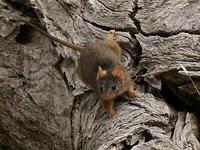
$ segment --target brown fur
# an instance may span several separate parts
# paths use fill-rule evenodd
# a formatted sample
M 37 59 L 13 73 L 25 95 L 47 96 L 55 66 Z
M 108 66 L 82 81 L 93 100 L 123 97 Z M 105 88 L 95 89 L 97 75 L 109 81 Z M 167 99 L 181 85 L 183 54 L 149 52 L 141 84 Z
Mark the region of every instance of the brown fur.
M 126 70 L 121 63 L 120 59 L 121 57 L 121 50 L 118 44 L 114 39 L 115 39 L 114 34 L 115 33 L 112 29 L 108 34 L 105 40 L 90 44 L 86 47 L 84 49 L 80 56 L 80 63 L 79 67 L 80 71 L 80 77 L 81 75 L 83 81 L 89 86 L 93 87 L 95 89 L 98 96 L 99 97 L 102 104 L 106 111 L 109 115 L 109 117 L 112 117 L 116 112 L 113 108 L 113 102 L 114 100 L 125 92 L 128 92 L 129 96 L 138 96 L 138 92 L 134 91 L 129 73 Z M 111 88 L 106 88 L 109 86 L 114 83 L 116 86 L 120 87 L 118 92 L 113 92 Z M 102 91 L 99 90 L 100 86 L 104 86 L 106 90 L 102 92 Z M 106 74 L 102 73 L 102 71 L 106 71 Z M 100 65 L 101 69 L 99 71 L 99 67 Z M 113 80 L 112 84 L 111 80 Z

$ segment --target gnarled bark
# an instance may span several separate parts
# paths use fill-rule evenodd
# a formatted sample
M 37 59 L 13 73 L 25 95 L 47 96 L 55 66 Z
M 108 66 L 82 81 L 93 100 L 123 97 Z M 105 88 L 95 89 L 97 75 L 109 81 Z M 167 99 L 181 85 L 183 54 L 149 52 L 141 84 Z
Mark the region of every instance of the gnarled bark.
M 199 108 L 199 96 L 187 75 L 182 71 L 181 64 L 187 69 L 198 88 L 200 80 L 200 60 L 198 24 L 199 16 L 195 15 L 198 9 L 198 1 L 152 1 L 134 0 L 130 1 L 120 0 L 89 0 L 84 1 L 72 0 L 42 1 L 37 0 L 9 0 L 0 2 L 0 101 L 0 149 L 40 149 L 99 150 L 110 149 L 115 150 L 129 149 L 133 150 L 144 149 L 200 149 L 199 138 L 199 121 L 194 113 L 182 112 L 176 110 L 166 103 L 166 98 L 161 95 L 163 84 L 169 88 L 175 96 L 174 102 L 179 98 L 192 107 Z M 123 60 L 124 64 L 134 77 L 137 66 L 142 66 L 147 72 L 140 77 L 144 79 L 143 84 L 136 85 L 137 90 L 141 92 L 138 98 L 130 98 L 125 95 L 115 102 L 115 107 L 118 111 L 114 117 L 109 119 L 93 91 L 87 88 L 77 75 L 79 53 L 54 42 L 39 33 L 21 21 L 23 16 L 28 16 L 32 19 L 37 21 L 45 27 L 48 33 L 61 39 L 82 45 L 102 39 L 110 29 L 117 29 L 117 40 L 126 51 L 123 51 Z M 153 87 L 158 92 L 152 93 L 148 89 Z M 173 8 L 170 12 L 168 8 Z M 182 11 L 182 15 L 177 15 Z

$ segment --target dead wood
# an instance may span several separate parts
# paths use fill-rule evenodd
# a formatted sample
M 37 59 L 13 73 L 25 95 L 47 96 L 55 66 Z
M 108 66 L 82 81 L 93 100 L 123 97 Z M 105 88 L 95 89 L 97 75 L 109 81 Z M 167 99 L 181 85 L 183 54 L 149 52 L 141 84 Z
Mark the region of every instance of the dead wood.
M 102 150 L 106 149 L 115 150 L 129 149 L 133 150 L 156 149 L 196 149 L 200 149 L 199 138 L 199 119 L 195 113 L 183 112 L 176 110 L 166 102 L 169 97 L 162 96 L 163 89 L 166 96 L 170 94 L 164 90 L 169 89 L 174 97 L 172 101 L 180 100 L 192 108 L 199 108 L 199 96 L 195 90 L 189 78 L 181 68 L 180 63 L 187 69 L 195 84 L 200 88 L 200 67 L 199 24 L 200 17 L 198 13 L 199 2 L 195 0 L 189 1 L 155 1 L 133 0 L 129 1 L 121 0 L 93 0 L 89 1 L 67 0 L 47 1 L 33 0 L 7 0 L 0 2 L 0 149 L 23 149 L 27 150 L 34 149 Z M 141 94 L 139 98 L 129 98 L 125 95 L 116 102 L 117 114 L 113 118 L 109 119 L 94 93 L 83 84 L 77 74 L 77 68 L 79 57 L 79 53 L 53 42 L 22 22 L 21 17 L 28 16 L 44 27 L 48 33 L 58 38 L 82 45 L 102 39 L 110 29 L 116 29 L 118 42 L 127 51 L 123 51 L 123 62 L 134 77 L 139 66 L 144 69 L 140 76 L 142 83 L 135 86 Z M 150 88 L 158 91 L 153 94 Z

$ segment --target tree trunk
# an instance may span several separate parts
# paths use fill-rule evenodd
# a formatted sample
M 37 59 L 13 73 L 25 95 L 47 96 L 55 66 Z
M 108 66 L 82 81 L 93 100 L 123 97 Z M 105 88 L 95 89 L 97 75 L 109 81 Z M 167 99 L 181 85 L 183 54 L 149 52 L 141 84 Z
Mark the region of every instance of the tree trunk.
M 200 105 L 200 96 L 197 92 L 200 88 L 200 13 L 199 9 L 200 1 L 194 0 L 167 0 L 157 0 L 153 1 L 147 0 L 82 0 L 62 0 L 52 1 L 30 0 L 0 0 L 0 149 L 39 150 L 45 149 L 66 150 L 114 150 L 175 149 L 191 149 L 200 150 L 199 135 L 199 119 L 196 114 Z M 41 26 L 50 34 L 60 39 L 83 45 L 103 39 L 110 29 L 117 30 L 117 40 L 123 49 L 123 60 L 124 64 L 138 84 L 134 85 L 141 95 L 136 98 L 130 98 L 125 95 L 115 102 L 115 107 L 118 111 L 116 115 L 110 119 L 102 107 L 93 91 L 87 88 L 79 78 L 77 72 L 79 53 L 52 41 L 21 21 L 26 15 Z M 196 113 L 188 112 L 191 108 Z M 188 74 L 182 69 L 187 68 Z

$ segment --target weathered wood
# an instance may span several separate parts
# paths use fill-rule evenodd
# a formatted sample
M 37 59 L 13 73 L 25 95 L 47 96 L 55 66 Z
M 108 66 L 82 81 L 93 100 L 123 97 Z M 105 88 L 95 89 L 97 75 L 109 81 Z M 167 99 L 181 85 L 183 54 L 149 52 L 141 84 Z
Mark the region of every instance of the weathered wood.
M 76 112 L 81 114 L 79 115 L 75 115 L 74 119 L 79 118 L 80 120 L 76 120 L 72 126 L 79 129 L 74 135 L 79 139 L 75 145 L 77 145 L 81 142 L 85 143 L 82 148 L 86 150 L 91 148 L 94 149 L 111 149 L 121 144 L 122 144 L 124 148 L 127 144 L 129 146 L 134 145 L 142 139 L 144 140 L 141 144 L 146 141 L 158 138 L 165 139 L 165 138 L 170 139 L 172 134 L 171 129 L 174 125 L 176 118 L 175 112 L 166 105 L 165 105 L 163 101 L 156 99 L 150 94 L 141 95 L 141 97 L 130 102 L 126 100 L 127 101 L 120 101 L 116 103 L 116 107 L 118 111 L 116 116 L 109 120 L 107 116 L 104 111 L 102 107 L 99 108 L 99 104 L 95 102 L 91 103 L 94 101 L 94 97 L 89 97 L 87 104 L 82 99 L 79 105 L 79 111 Z M 76 123 L 80 121 L 82 128 Z M 90 112 L 85 108 L 89 108 Z M 84 107 L 80 107 L 84 105 Z
M 191 35 L 187 33 L 179 33 L 181 34 L 174 35 L 167 38 L 162 37 L 158 36 L 150 36 L 146 37 L 140 34 L 135 36 L 141 45 L 143 52 L 142 58 L 141 59 L 140 64 L 148 70 L 145 76 L 145 80 L 150 84 L 156 88 L 161 89 L 161 78 L 166 84 L 174 93 L 177 96 L 184 101 L 189 105 L 194 105 L 197 110 L 200 105 L 200 96 L 192 84 L 190 80 L 186 74 L 183 74 L 182 70 L 181 65 L 182 65 L 190 72 L 192 71 L 191 77 L 193 78 L 195 84 L 199 87 L 200 78 L 199 74 L 200 66 L 200 47 L 199 43 L 200 35 Z
M 2 136 L 6 139 L 7 145 L 13 147 L 14 150 L 17 147 L 27 149 L 60 149 L 68 145 L 69 150 L 73 148 L 66 143 L 71 143 L 70 132 L 71 127 L 70 122 L 70 113 L 72 109 L 72 105 L 68 105 L 73 102 L 74 97 L 72 96 L 71 91 L 67 87 L 65 82 L 61 75 L 55 66 L 59 61 L 59 58 L 55 52 L 53 47 L 48 39 L 37 33 L 32 33 L 32 42 L 24 45 L 16 43 L 14 40 L 10 41 L 1 38 L 0 43 L 1 47 L 0 50 L 1 54 L 0 58 L 1 62 L 0 77 L 1 81 L 0 86 L 0 127 L 6 134 Z
M 200 13 L 199 11 L 200 1 L 196 0 L 173 0 L 175 1 L 169 0 L 153 0 L 155 1 L 147 0 L 138 0 L 137 7 L 139 8 L 137 13 L 135 17 L 138 22 L 139 22 L 141 29 L 144 33 L 148 35 L 152 35 L 154 34 L 156 35 L 167 36 L 178 33 L 183 32 L 185 32 L 193 34 L 199 34 L 200 32 L 200 27 L 199 23 L 200 19 Z
M 198 117 L 194 114 L 190 113 L 186 113 L 180 112 L 178 114 L 178 120 L 177 120 L 173 136 L 172 138 L 174 143 L 178 145 L 183 149 L 200 149 L 200 144 L 198 140 L 199 134 L 199 122 Z
M 134 147 L 130 150 L 153 150 L 151 149 L 160 150 L 164 150 L 162 149 L 167 150 L 181 150 L 181 148 L 177 145 L 175 145 L 172 141 L 168 140 L 164 139 L 166 140 L 155 139 L 157 140 L 153 140 L 147 143 L 145 143 Z
M 185 149 L 189 148 L 197 150 L 200 148 L 198 119 L 194 114 L 177 112 L 161 98 L 141 90 L 141 95 L 137 98 L 129 98 L 125 95 L 115 102 L 115 107 L 118 113 L 110 120 L 94 94 L 82 83 L 77 74 L 79 54 L 70 49 L 54 43 L 33 29 L 25 25 L 19 17 L 29 14 L 32 18 L 36 17 L 46 29 L 48 33 L 64 40 L 83 45 L 103 38 L 110 29 L 117 29 L 117 39 L 128 53 L 123 51 L 123 61 L 133 77 L 136 67 L 132 58 L 142 54 L 139 64 L 145 68 L 148 72 L 144 75 L 146 83 L 159 89 L 162 83 L 160 79 L 164 82 L 170 83 L 169 87 L 175 94 L 177 89 L 184 94 L 177 93 L 178 97 L 183 98 L 185 93 L 189 98 L 194 97 L 194 104 L 198 100 L 198 96 L 188 78 L 182 70 L 178 62 L 185 66 L 199 88 L 200 52 L 199 42 L 198 27 L 198 17 L 198 11 L 198 1 L 169 1 L 165 2 L 136 0 L 129 1 L 123 0 L 88 0 L 84 1 L 72 0 L 45 1 L 37 0 L 11 0 L 6 2 L 0 1 L 0 148 L 20 149 L 38 149 L 97 150 L 110 149 L 114 150 L 131 149 Z M 188 33 L 175 34 L 182 31 L 187 31 Z M 177 20 L 180 20 L 181 28 L 179 28 Z M 138 89 L 142 89 L 143 85 L 137 85 Z M 139 29 L 142 33 L 134 35 Z M 191 9 L 189 20 L 187 14 Z M 182 11 L 184 15 L 177 15 Z M 171 12 L 166 8 L 172 8 Z M 167 21 L 167 27 L 163 27 Z M 165 21 L 160 20 L 163 16 Z M 176 8 L 181 8 L 178 12 Z M 169 36 L 164 38 L 160 36 Z

